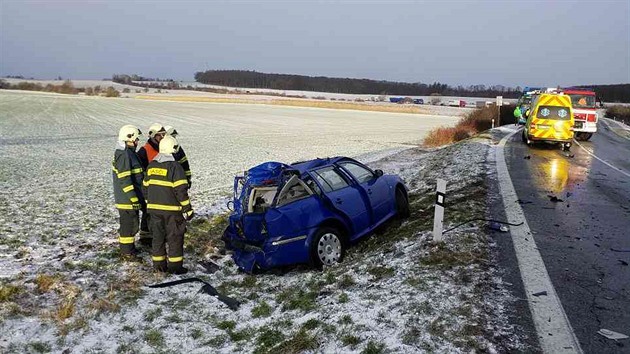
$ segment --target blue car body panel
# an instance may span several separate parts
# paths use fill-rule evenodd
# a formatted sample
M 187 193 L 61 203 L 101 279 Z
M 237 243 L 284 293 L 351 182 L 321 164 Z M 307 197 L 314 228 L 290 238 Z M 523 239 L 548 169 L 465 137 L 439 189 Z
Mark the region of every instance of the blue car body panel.
M 267 162 L 248 170 L 244 176 L 236 176 L 234 184 L 234 209 L 229 218 L 229 224 L 224 233 L 223 238 L 228 248 L 232 250 L 235 263 L 246 272 L 292 264 L 307 263 L 311 260 L 310 250 L 314 237 L 322 224 L 333 224 L 342 229 L 349 241 L 353 241 L 369 233 L 396 213 L 395 191 L 398 184 L 408 191 L 399 176 L 389 175 L 377 176 L 360 184 L 348 170 L 341 166 L 345 163 L 356 164 L 369 170 L 365 165 L 346 157 L 335 158 L 317 159 L 289 165 L 277 162 Z M 313 188 L 319 189 L 320 193 L 315 193 L 281 205 L 278 200 L 284 186 L 290 187 L 298 179 L 302 183 L 309 180 Z M 248 207 L 250 195 L 255 188 L 277 189 L 273 204 L 262 212 L 254 212 Z M 335 190 L 327 191 L 315 177 L 316 171 L 324 168 L 332 169 L 347 182 L 347 186 Z

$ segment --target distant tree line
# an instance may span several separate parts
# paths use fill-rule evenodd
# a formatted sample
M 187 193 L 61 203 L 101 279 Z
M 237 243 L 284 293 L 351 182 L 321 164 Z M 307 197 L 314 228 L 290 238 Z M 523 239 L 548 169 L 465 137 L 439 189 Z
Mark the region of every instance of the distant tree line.
M 19 90 L 36 91 L 51 92 L 63 94 L 74 94 L 83 93 L 88 96 L 97 95 L 108 97 L 120 97 L 120 92 L 113 87 L 102 88 L 98 85 L 94 87 L 76 88 L 70 80 L 65 80 L 62 84 L 58 85 L 49 84 L 45 85 L 38 83 L 29 82 L 25 81 L 12 84 L 0 79 L 0 89 L 8 89 Z
M 588 88 L 593 89 L 596 93 L 599 99 L 600 99 L 604 102 L 617 102 L 630 103 L 630 84 L 613 84 L 611 85 L 591 85 L 577 86 L 575 87 Z
M 122 84 L 144 87 L 144 88 L 167 89 L 180 89 L 179 83 L 172 79 L 149 78 L 141 76 L 135 74 L 131 75 L 123 74 L 116 74 L 112 76 L 112 81 Z
M 15 84 L 11 84 L 3 80 L 0 80 L 0 89 L 28 90 L 29 91 L 39 91 L 52 92 L 66 94 L 76 94 L 80 91 L 76 88 L 75 88 L 71 81 L 67 80 L 59 85 L 55 85 L 51 84 L 43 85 L 39 83 L 27 82 L 28 81 L 20 82 Z
M 317 77 L 298 75 L 262 73 L 254 71 L 232 70 L 210 70 L 208 71 L 195 73 L 195 80 L 200 83 L 233 87 L 260 88 L 284 90 L 295 90 L 353 94 L 403 95 L 410 96 L 449 95 L 456 96 L 489 97 L 501 95 L 507 98 L 517 98 L 520 94 L 520 88 L 512 88 L 499 85 L 495 86 L 473 85 L 466 87 L 460 86 L 454 87 L 437 82 L 430 84 L 383 81 L 364 79 Z

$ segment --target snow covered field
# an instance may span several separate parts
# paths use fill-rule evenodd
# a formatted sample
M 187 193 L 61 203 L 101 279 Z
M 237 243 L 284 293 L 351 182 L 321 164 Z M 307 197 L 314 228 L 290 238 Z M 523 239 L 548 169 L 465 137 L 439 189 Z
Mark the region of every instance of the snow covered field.
M 435 247 L 428 244 L 433 182 L 439 174 L 449 177 L 449 199 L 459 202 L 446 219 L 453 223 L 470 217 L 472 210 L 484 211 L 487 140 L 476 139 L 432 152 L 415 147 L 431 127 L 455 124 L 454 117 L 245 105 L 142 101 L 0 91 L 0 182 L 0 351 L 13 352 L 225 352 L 384 352 L 450 352 L 523 350 L 517 329 L 509 324 L 508 310 L 513 300 L 492 263 L 492 240 L 481 230 L 470 226 L 450 234 L 446 247 Z M 211 296 L 196 293 L 199 285 L 184 285 L 156 291 L 143 286 L 166 279 L 151 271 L 148 254 L 142 264 L 120 262 L 116 255 L 116 213 L 112 206 L 110 164 L 118 127 L 132 122 L 145 130 L 153 121 L 177 127 L 193 169 L 192 204 L 203 216 L 221 212 L 233 175 L 263 161 L 274 160 L 286 162 L 333 155 L 357 156 L 388 173 L 400 173 L 411 189 L 412 217 L 403 224 L 396 223 L 351 250 L 344 264 L 319 272 L 299 267 L 283 275 L 267 274 L 251 277 L 238 273 L 230 258 L 216 253 L 222 218 L 201 218 L 191 227 L 185 261 L 194 268 L 194 260 L 211 259 L 222 267 L 216 273 L 206 274 L 197 269 L 190 275 L 201 277 L 244 303 L 235 313 Z M 208 235 L 212 247 L 198 243 Z

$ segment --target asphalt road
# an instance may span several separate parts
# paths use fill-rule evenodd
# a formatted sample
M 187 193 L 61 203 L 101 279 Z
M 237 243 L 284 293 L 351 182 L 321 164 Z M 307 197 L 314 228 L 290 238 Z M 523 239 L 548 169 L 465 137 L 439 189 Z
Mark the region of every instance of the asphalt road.
M 618 135 L 605 124 L 600 121 L 597 132 L 589 142 L 579 142 L 582 146 L 607 163 L 600 161 L 575 143 L 570 152 L 563 152 L 558 146 L 542 144 L 529 147 L 521 142 L 520 134 L 514 135 L 506 145 L 505 154 L 510 175 L 525 215 L 550 277 L 584 353 L 630 353 L 630 340 L 613 341 L 596 333 L 603 328 L 630 335 L 630 228 L 630 139 Z M 551 201 L 552 196 L 563 201 Z

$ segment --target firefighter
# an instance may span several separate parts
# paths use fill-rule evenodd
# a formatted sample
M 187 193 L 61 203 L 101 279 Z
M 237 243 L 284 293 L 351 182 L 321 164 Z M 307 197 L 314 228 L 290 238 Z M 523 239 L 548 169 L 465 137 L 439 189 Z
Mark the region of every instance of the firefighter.
M 173 157 L 179 147 L 175 137 L 167 136 L 161 140 L 159 147 L 159 153 L 149 165 L 143 183 L 143 187 L 147 197 L 147 209 L 150 214 L 149 220 L 151 232 L 153 236 L 152 249 L 152 255 L 153 265 L 156 270 L 176 274 L 184 274 L 188 272 L 187 268 L 183 267 L 183 244 L 186 227 L 186 220 L 191 220 L 194 214 L 187 191 L 188 183 L 183 168 Z
M 112 170 L 115 205 L 119 212 L 120 223 L 119 234 L 119 241 L 121 254 L 127 256 L 135 256 L 137 253 L 134 243 L 134 238 L 138 230 L 139 211 L 144 203 L 145 205 L 144 197 L 142 192 L 143 170 L 141 163 L 136 153 L 136 150 L 141 132 L 136 126 L 130 125 L 125 125 L 119 131 L 118 142 L 112 163 Z
M 157 155 L 159 151 L 159 143 L 166 133 L 166 131 L 162 125 L 158 123 L 154 123 L 149 128 L 148 134 L 149 138 L 145 144 L 139 149 L 138 154 L 139 157 L 145 172 L 148 165 Z M 149 217 L 145 206 L 143 204 L 142 209 L 142 216 L 140 228 L 140 243 L 146 246 L 150 246 L 152 242 L 148 224 L 149 224 L 148 217 Z
M 188 187 L 190 188 L 192 183 L 191 182 L 192 176 L 188 159 L 184 150 L 180 145 L 178 151 L 173 156 L 177 162 L 181 164 L 185 172 L 186 177 L 188 182 Z M 171 126 L 165 126 L 166 134 L 176 138 L 177 139 L 178 132 Z

